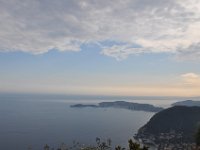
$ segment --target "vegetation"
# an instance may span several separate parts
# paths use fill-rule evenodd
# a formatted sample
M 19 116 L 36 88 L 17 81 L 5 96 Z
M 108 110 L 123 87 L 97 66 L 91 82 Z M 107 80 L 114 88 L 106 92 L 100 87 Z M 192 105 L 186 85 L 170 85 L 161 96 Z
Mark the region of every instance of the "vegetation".
M 129 143 L 129 147 L 128 150 L 148 150 L 148 147 L 144 146 L 141 148 L 140 144 L 132 141 L 132 139 L 131 139 L 127 142 Z M 126 148 L 122 148 L 121 146 L 118 146 L 114 149 L 117 150 L 126 150 Z
M 140 127 L 139 134 L 148 135 L 146 134 L 154 135 L 158 135 L 162 133 L 169 133 L 172 131 L 174 131 L 176 133 L 180 133 L 182 134 L 182 138 L 186 140 L 186 141 L 190 141 L 193 142 L 194 140 L 195 129 L 198 124 L 200 121 L 200 107 L 193 107 L 179 106 L 176 106 L 169 108 L 155 114 L 146 125 L 141 128 Z
M 85 105 L 81 104 L 71 105 L 71 107 L 78 108 L 90 107 L 97 108 L 111 108 L 109 107 L 114 108 L 112 107 L 116 108 L 119 108 L 131 110 L 143 111 L 152 112 L 158 112 L 162 110 L 163 110 L 163 108 L 154 106 L 149 104 L 142 104 L 129 102 L 123 101 L 117 101 L 113 102 L 102 102 L 97 105 L 90 105 L 92 104 L 87 105 L 87 104 Z
M 197 132 L 196 134 L 195 141 L 196 139 L 196 144 L 199 148 L 200 144 L 200 127 L 199 127 Z
M 200 101 L 186 100 L 185 101 L 181 101 L 173 103 L 172 106 L 189 106 L 187 107 L 196 106 L 200 106 Z
M 148 147 L 144 146 L 143 146 L 141 149 L 140 144 L 133 142 L 130 138 L 129 143 L 129 150 L 148 150 Z
M 61 148 L 56 149 L 52 148 L 46 144 L 44 147 L 44 150 L 71 150 L 69 149 L 74 150 L 112 150 L 111 141 L 112 143 L 111 139 L 107 139 L 107 141 L 101 141 L 101 139 L 97 137 L 96 140 L 96 146 L 86 146 L 82 145 L 78 142 L 73 141 L 73 146 L 72 146 L 68 148 L 63 142 L 60 147 Z M 134 143 L 132 139 L 131 138 L 128 142 L 129 146 L 128 148 L 124 148 L 120 146 L 115 147 L 115 150 L 148 150 L 148 147 L 145 146 L 141 147 L 141 145 L 135 142 Z M 31 149 L 29 146 L 29 150 Z

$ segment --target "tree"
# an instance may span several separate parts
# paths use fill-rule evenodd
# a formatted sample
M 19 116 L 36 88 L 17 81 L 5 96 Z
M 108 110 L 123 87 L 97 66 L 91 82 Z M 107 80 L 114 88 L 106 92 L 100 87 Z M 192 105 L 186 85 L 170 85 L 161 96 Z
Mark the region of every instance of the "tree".
M 133 142 L 131 138 L 128 142 L 129 142 L 129 150 L 148 150 L 148 147 L 144 146 L 143 147 L 142 149 L 140 146 L 140 144 Z
M 196 139 L 196 145 L 199 146 L 200 146 L 200 126 L 197 131 L 195 139 Z
M 50 148 L 47 144 L 44 146 L 44 150 L 49 150 Z

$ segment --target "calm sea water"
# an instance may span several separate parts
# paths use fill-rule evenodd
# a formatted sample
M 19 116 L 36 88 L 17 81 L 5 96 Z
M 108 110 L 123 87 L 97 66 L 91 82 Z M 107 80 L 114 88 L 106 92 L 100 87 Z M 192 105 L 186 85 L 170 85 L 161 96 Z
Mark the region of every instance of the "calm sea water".
M 127 144 L 127 140 L 133 136 L 141 126 L 142 126 L 152 117 L 154 113 L 139 111 L 133 111 L 121 109 L 111 108 L 103 109 L 105 108 L 70 108 L 70 104 L 85 103 L 97 103 L 98 101 L 93 100 L 87 101 L 75 100 L 62 100 L 50 99 L 52 100 L 44 99 L 46 100 L 34 99 L 34 100 L 23 98 L 24 99 L 16 98 L 0 98 L 0 149 L 13 150 L 11 149 L 20 150 L 26 150 L 29 145 L 32 145 L 33 149 L 38 150 L 43 148 L 44 144 L 48 144 L 52 147 L 57 148 L 59 144 L 63 142 L 69 145 L 72 145 L 73 140 L 78 141 L 83 144 L 91 144 L 95 143 L 96 136 L 104 139 L 111 138 L 114 146 L 117 143 L 123 145 Z

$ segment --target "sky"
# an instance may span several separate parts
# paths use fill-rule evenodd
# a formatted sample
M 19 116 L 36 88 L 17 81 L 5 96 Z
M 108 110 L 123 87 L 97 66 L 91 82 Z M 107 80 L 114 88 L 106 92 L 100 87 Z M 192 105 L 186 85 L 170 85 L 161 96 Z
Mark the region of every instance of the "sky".
M 0 0 L 0 93 L 36 93 L 71 94 L 96 95 L 142 96 L 200 96 L 200 0 L 88 0 L 4 0 Z

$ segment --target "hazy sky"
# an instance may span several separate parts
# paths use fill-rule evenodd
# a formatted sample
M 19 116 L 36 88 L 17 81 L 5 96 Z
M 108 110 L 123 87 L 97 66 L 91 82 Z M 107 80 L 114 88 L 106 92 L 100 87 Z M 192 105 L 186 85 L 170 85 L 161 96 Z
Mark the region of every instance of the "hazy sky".
M 200 0 L 0 0 L 0 92 L 39 93 L 74 94 L 108 95 L 165 96 L 200 96 Z

